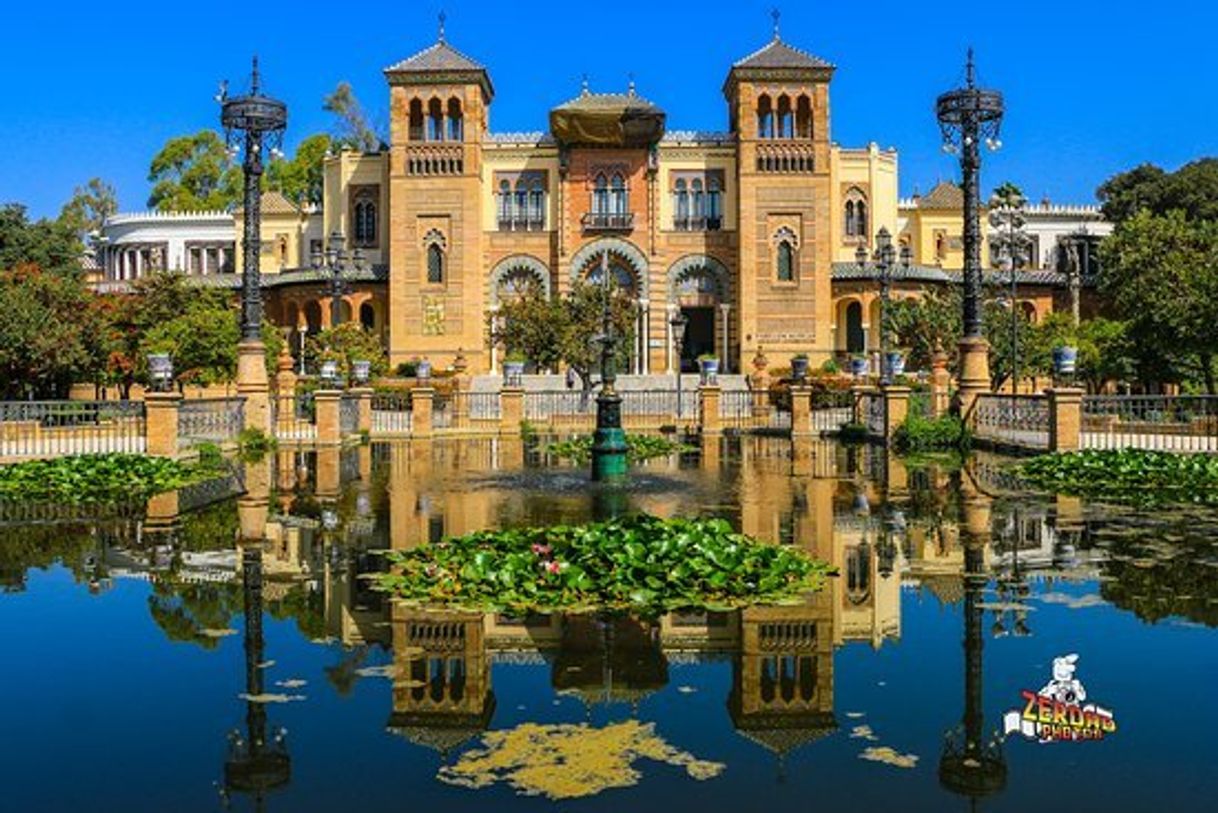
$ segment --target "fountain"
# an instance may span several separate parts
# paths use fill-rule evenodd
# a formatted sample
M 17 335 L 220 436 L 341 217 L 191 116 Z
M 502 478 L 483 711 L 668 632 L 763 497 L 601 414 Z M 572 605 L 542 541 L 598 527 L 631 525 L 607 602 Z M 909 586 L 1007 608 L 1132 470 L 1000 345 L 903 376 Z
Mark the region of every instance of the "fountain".
M 612 323 L 612 283 L 606 250 L 601 263 L 601 280 L 604 293 L 602 316 L 602 332 L 595 339 L 601 346 L 601 390 L 597 397 L 596 427 L 591 457 L 591 479 L 598 482 L 619 483 L 625 479 L 627 463 L 627 448 L 625 434 L 621 424 L 621 396 L 615 391 L 616 371 L 615 355 L 620 338 L 615 334 Z

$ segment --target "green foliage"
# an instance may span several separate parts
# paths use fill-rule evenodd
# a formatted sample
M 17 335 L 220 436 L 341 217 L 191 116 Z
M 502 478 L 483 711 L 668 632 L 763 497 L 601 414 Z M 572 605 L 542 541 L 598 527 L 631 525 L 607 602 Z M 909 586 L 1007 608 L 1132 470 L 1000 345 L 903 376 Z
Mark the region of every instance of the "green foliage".
M 282 193 L 286 198 L 300 206 L 323 204 L 324 159 L 331 146 L 331 137 L 326 134 L 314 134 L 299 142 L 292 159 L 274 159 L 268 167 L 265 177 L 265 188 Z
M 147 205 L 159 211 L 182 211 L 225 210 L 240 203 L 242 192 L 242 170 L 231 159 L 220 134 L 210 129 L 204 129 L 192 135 L 181 136 L 170 139 L 154 157 L 149 167 L 148 180 L 153 186 Z
M 246 427 L 238 433 L 237 442 L 239 451 L 243 459 L 249 462 L 255 462 L 277 449 L 277 439 L 256 427 Z
M 104 220 L 118 211 L 117 195 L 113 185 L 95 176 L 83 186 L 76 187 L 72 197 L 63 207 L 59 216 L 60 223 L 69 228 L 83 241 L 92 232 L 100 230 Z
M 192 301 L 183 312 L 171 319 L 152 326 L 144 335 L 141 348 L 145 359 L 149 353 L 168 352 L 172 357 L 175 379 L 182 384 L 208 385 L 228 382 L 235 378 L 237 363 L 237 346 L 239 338 L 238 316 L 234 309 L 226 304 L 220 307 L 210 306 L 204 301 Z
M 1078 351 L 1076 378 L 1094 392 L 1100 391 L 1108 384 L 1132 379 L 1136 376 L 1137 350 L 1129 341 L 1127 323 L 1102 317 L 1085 320 L 1076 325 L 1069 313 L 1055 313 L 1047 316 L 1031 330 L 1028 346 L 1021 348 L 1021 355 L 1026 355 L 1032 367 L 1046 371 L 1052 369 L 1052 352 L 1054 348 L 1067 345 L 1076 347 Z
M 207 468 L 216 469 L 223 465 L 224 460 L 222 451 L 219 446 L 212 442 L 203 442 L 195 446 L 195 450 L 199 464 Z
M 897 429 L 893 436 L 893 444 L 896 451 L 903 455 L 939 451 L 966 451 L 971 443 L 970 433 L 960 418 L 950 415 L 945 415 L 934 418 L 927 417 L 912 409 L 906 419 Z
M 566 609 L 627 610 L 646 614 L 685 608 L 727 609 L 748 604 L 780 602 L 821 587 L 829 568 L 795 548 L 764 544 L 736 532 L 722 519 L 664 519 L 642 516 L 599 523 L 478 532 L 412 550 L 389 553 L 392 571 L 375 577 L 376 586 L 412 604 L 446 605 L 517 613 Z
M 959 291 L 953 286 L 945 289 L 931 289 L 920 300 L 902 299 L 894 300 L 887 309 L 889 326 L 897 346 L 908 349 L 907 364 L 910 369 L 929 369 L 933 355 L 940 351 L 954 354 L 962 333 L 961 320 L 961 303 Z
M 0 204 L 0 271 L 10 271 L 24 265 L 32 265 L 51 273 L 79 272 L 82 246 L 78 233 L 73 224 L 62 218 L 55 220 L 42 219 L 31 222 L 28 218 L 26 208 L 18 203 Z
M 629 349 L 632 345 L 636 306 L 624 292 L 616 288 L 608 294 L 602 285 L 579 282 L 563 297 L 547 298 L 539 286 L 533 286 L 522 295 L 501 304 L 497 319 L 487 316 L 494 341 L 502 343 L 510 352 L 517 352 L 540 368 L 553 369 L 564 363 L 578 375 L 585 389 L 591 389 L 594 371 L 599 369 L 601 349 L 594 339 L 601 331 L 605 297 L 609 295 L 612 330 L 620 338 L 616 359 L 619 371 L 629 362 Z
M 379 335 L 366 329 L 358 322 L 348 321 L 309 337 L 306 343 L 306 359 L 316 364 L 328 360 L 338 361 L 340 376 L 350 377 L 352 361 L 365 359 L 371 363 L 371 376 L 382 376 L 388 371 L 388 360 Z
M 216 469 L 202 464 L 189 464 L 169 459 L 133 454 L 114 453 L 73 456 L 44 460 L 33 460 L 0 467 L 0 499 L 63 503 L 94 503 L 111 504 L 144 500 L 153 495 L 185 486 L 214 474 Z
M 1127 326 L 1128 347 L 1136 353 L 1140 377 L 1146 380 L 1175 382 L 1202 381 L 1210 394 L 1216 393 L 1214 358 L 1218 350 L 1218 265 L 1218 222 L 1191 220 L 1178 210 L 1162 217 L 1142 211 L 1119 225 L 1100 247 L 1104 274 L 1101 288 Z
M 1171 173 L 1151 164 L 1143 164 L 1129 171 L 1117 174 L 1103 183 L 1096 192 L 1105 218 L 1120 225 L 1141 212 L 1162 216 L 1174 211 L 1180 211 L 1190 220 L 1218 220 L 1218 158 L 1203 158 L 1190 163 Z
M 868 442 L 869 436 L 869 432 L 866 424 L 850 422 L 842 425 L 839 430 L 838 437 L 839 441 L 845 444 L 856 444 Z
M 1146 506 L 1150 505 L 1191 503 L 1218 506 L 1218 457 L 1204 454 L 1183 454 L 1129 449 L 1120 450 L 1090 450 L 1048 455 L 1034 458 L 1018 466 L 1015 471 L 1029 486 L 1053 492 L 1081 496 L 1097 500 Z
M 696 451 L 696 448 L 662 436 L 634 434 L 626 434 L 627 458 L 630 462 L 640 462 L 677 453 Z M 590 435 L 578 435 L 549 445 L 546 450 L 557 458 L 570 460 L 582 464 L 590 461 L 594 437 Z
M 371 124 L 368 116 L 357 99 L 349 82 L 340 81 L 333 92 L 326 96 L 323 101 L 322 109 L 335 115 L 337 119 L 334 142 L 338 145 L 366 153 L 375 152 L 381 149 L 386 142 Z

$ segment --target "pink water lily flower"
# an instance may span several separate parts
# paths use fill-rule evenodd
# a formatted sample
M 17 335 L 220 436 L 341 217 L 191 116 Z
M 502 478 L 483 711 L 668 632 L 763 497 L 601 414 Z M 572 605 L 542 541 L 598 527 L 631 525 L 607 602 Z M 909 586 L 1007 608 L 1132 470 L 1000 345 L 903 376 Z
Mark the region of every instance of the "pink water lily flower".
M 544 569 L 549 573 L 555 574 L 560 572 L 561 568 L 561 564 L 556 561 L 548 561 L 543 564 Z
M 531 545 L 531 549 L 534 554 L 540 556 L 548 556 L 552 550 L 549 545 L 535 543 Z

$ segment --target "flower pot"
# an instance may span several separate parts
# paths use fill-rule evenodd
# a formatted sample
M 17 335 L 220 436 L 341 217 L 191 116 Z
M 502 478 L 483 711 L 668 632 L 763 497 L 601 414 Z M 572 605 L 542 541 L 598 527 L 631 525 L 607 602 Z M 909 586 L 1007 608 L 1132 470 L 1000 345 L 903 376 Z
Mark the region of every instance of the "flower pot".
M 1052 353 L 1054 369 L 1057 375 L 1064 376 L 1072 375 L 1076 372 L 1078 348 L 1071 346 L 1061 346 L 1055 348 Z
M 416 369 L 416 378 L 423 380 L 431 379 L 432 365 L 429 360 L 424 359 L 417 362 Z
M 320 367 L 319 376 L 324 386 L 329 387 L 338 387 L 338 365 L 336 360 L 327 360 L 322 362 Z
M 809 367 L 809 359 L 805 356 L 797 356 L 792 358 L 791 363 L 791 370 L 793 379 L 800 381 L 806 380 Z
M 352 379 L 357 385 L 362 386 L 368 383 L 371 365 L 370 361 L 366 360 L 354 360 L 352 363 Z
M 713 384 L 717 382 L 717 376 L 719 368 L 719 358 L 700 358 L 699 363 L 702 384 Z
M 894 378 L 903 375 L 905 371 L 905 359 L 902 353 L 896 352 L 890 352 L 886 354 L 886 364 L 889 377 Z
M 525 362 L 521 361 L 504 361 L 504 384 L 507 386 L 518 387 L 522 385 Z
M 850 359 L 850 372 L 854 377 L 859 378 L 866 376 L 868 373 L 868 360 L 863 357 L 858 357 Z

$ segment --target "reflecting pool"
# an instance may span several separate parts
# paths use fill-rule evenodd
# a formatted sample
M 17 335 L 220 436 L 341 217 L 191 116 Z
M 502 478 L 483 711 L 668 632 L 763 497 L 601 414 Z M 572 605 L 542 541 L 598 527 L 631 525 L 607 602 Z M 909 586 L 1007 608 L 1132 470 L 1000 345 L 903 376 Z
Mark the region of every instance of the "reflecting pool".
M 1218 513 L 1184 509 L 1147 513 L 1019 492 L 996 457 L 977 456 L 963 469 L 939 463 L 910 466 L 875 449 L 753 437 L 722 439 L 691 453 L 642 465 L 626 490 L 594 490 L 582 469 L 558 465 L 519 440 L 425 441 L 304 453 L 285 451 L 236 469 L 230 479 L 158 498 L 116 516 L 71 515 L 17 505 L 0 509 L 0 627 L 7 650 L 0 682 L 6 728 L 0 770 L 5 810 L 666 810 L 1156 810 L 1209 808 L 1218 794 L 1214 731 L 1218 726 Z M 793 605 L 645 618 L 428 611 L 396 605 L 369 588 L 365 576 L 385 567 L 380 552 L 486 528 L 573 522 L 638 511 L 664 516 L 717 515 L 759 539 L 800 547 L 838 568 L 827 588 Z M 1089 740 L 1041 743 L 1024 715 L 1029 691 L 1071 691 L 1095 716 Z

